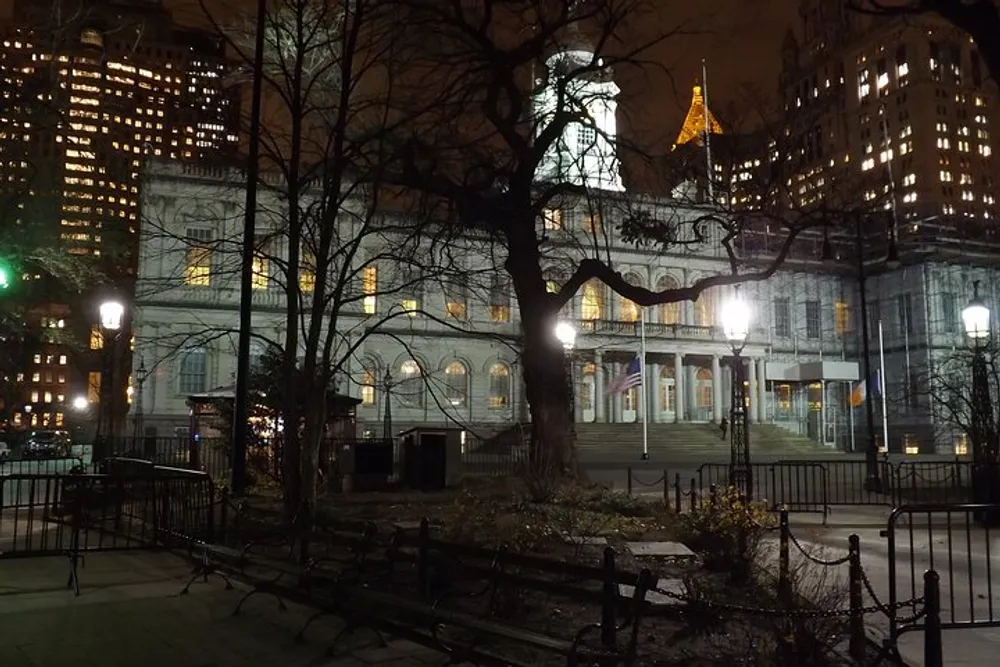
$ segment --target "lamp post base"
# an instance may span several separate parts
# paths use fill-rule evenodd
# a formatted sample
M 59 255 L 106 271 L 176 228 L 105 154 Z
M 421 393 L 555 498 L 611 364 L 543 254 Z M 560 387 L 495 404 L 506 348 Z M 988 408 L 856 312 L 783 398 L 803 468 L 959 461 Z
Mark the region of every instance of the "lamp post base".
M 868 493 L 883 493 L 883 485 L 882 480 L 879 476 L 871 475 L 866 478 L 864 484 L 864 490 Z
M 648 452 L 643 452 L 642 456 L 641 457 L 642 460 L 647 461 L 649 460 L 650 456 Z

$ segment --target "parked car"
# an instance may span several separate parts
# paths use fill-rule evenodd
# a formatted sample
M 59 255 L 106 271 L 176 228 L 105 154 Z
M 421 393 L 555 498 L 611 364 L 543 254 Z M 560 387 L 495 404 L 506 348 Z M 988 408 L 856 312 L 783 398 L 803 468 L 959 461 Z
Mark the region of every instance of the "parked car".
M 68 456 L 71 445 L 71 439 L 68 432 L 60 430 L 36 430 L 29 434 L 23 448 L 22 454 L 24 458 L 59 458 Z

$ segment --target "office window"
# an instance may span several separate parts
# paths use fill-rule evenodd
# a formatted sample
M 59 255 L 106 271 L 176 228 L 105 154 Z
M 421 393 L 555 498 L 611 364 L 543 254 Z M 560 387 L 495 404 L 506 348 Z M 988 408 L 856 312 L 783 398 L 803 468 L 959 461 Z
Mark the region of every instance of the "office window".
M 542 214 L 544 225 L 544 229 L 548 231 L 557 231 L 563 229 L 563 219 L 561 209 L 543 209 Z
M 846 302 L 838 301 L 835 305 L 835 328 L 837 336 L 843 336 L 850 331 L 850 311 L 849 306 Z
M 806 337 L 810 339 L 816 339 L 820 338 L 821 332 L 821 315 L 820 302 L 815 300 L 810 300 L 805 303 L 806 317 Z
M 377 309 L 377 300 L 378 278 L 377 267 L 373 265 L 368 265 L 363 268 L 362 273 L 362 290 L 364 295 L 363 304 L 363 312 L 370 315 L 376 313 Z
M 404 312 L 408 313 L 410 317 L 416 317 L 421 307 L 422 293 L 419 273 L 412 267 L 404 267 L 401 271 L 399 295 L 399 303 Z
M 509 280 L 504 276 L 498 273 L 492 276 L 491 281 L 489 295 L 490 301 L 489 305 L 491 322 L 508 322 L 510 319 L 510 302 L 511 298 Z
M 266 290 L 269 288 L 271 273 L 268 242 L 264 239 L 257 239 L 252 262 L 252 288 L 256 290 Z
M 897 303 L 898 325 L 900 333 L 913 334 L 912 299 L 910 293 L 905 293 L 897 296 Z
M 100 403 L 101 393 L 101 372 L 88 372 L 88 402 L 93 405 Z
M 509 406 L 510 402 L 511 385 L 510 378 L 510 370 L 505 364 L 499 363 L 491 365 L 490 372 L 490 383 L 489 408 L 505 408 Z
M 360 384 L 361 386 L 361 397 L 363 405 L 374 405 L 376 399 L 375 394 L 376 372 L 374 364 L 370 362 L 366 362 L 366 366 L 363 370 Z
M 190 286 L 210 286 L 211 278 L 212 231 L 208 229 L 191 228 L 187 230 L 187 243 L 185 273 L 185 283 Z
M 310 294 L 315 291 L 316 279 L 316 260 L 315 255 L 311 250 L 303 249 L 300 254 L 299 271 L 299 289 L 304 294 Z
M 99 324 L 95 324 L 91 328 L 89 340 L 89 346 L 91 350 L 98 350 L 103 349 L 104 343 L 104 336 Z M 36 363 L 40 363 L 40 355 L 36 355 Z
M 596 236 L 601 233 L 601 217 L 600 213 L 594 212 L 584 213 L 583 228 L 586 233 Z
M 593 279 L 586 282 L 583 286 L 581 296 L 581 318 L 584 320 L 599 320 L 603 319 L 604 309 L 604 285 L 599 281 Z
M 942 320 L 942 328 L 945 333 L 955 333 L 958 329 L 958 323 L 956 303 L 956 295 L 953 293 L 943 293 L 941 296 Z
M 791 310 L 790 299 L 786 297 L 774 298 L 774 335 L 777 337 L 782 337 L 786 338 L 791 337 L 792 333 L 791 326 Z
M 423 406 L 424 390 L 424 382 L 420 365 L 415 361 L 411 359 L 402 363 L 400 367 L 400 379 L 396 392 L 399 396 L 402 403 L 408 407 L 418 408 Z
M 445 313 L 448 319 L 466 320 L 467 315 L 467 288 L 465 283 L 455 282 L 445 284 Z
M 459 361 L 453 361 L 445 367 L 446 395 L 447 400 L 452 406 L 459 407 L 463 407 L 467 405 L 468 395 L 468 373 L 465 365 Z
M 179 392 L 186 395 L 199 393 L 205 391 L 207 375 L 207 351 L 203 348 L 194 348 L 185 353 L 181 360 L 179 375 Z

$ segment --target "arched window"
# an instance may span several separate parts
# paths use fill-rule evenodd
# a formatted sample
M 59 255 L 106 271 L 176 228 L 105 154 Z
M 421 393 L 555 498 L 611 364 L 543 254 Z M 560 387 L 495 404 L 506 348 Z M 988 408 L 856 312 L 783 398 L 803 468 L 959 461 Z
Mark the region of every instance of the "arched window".
M 207 370 L 207 351 L 203 348 L 199 347 L 188 350 L 182 357 L 179 372 L 179 392 L 188 395 L 204 392 L 206 388 Z
M 446 393 L 446 398 L 451 405 L 457 407 L 463 407 L 467 405 L 468 397 L 468 375 L 466 367 L 462 362 L 456 360 L 449 363 L 445 369 Z
M 659 323 L 664 324 L 680 324 L 680 302 L 673 303 L 668 303 L 660 304 L 658 308 Z M 670 289 L 676 289 L 680 286 L 674 276 L 664 275 L 659 278 L 656 285 L 656 290 L 659 292 Z
M 424 390 L 424 385 L 420 365 L 415 361 L 411 359 L 403 362 L 400 367 L 400 379 L 397 392 L 403 405 L 418 408 L 423 406 Z
M 715 327 L 718 323 L 716 317 L 716 298 L 715 289 L 711 288 L 701 292 L 695 303 L 695 325 L 705 327 Z
M 603 319 L 604 311 L 604 288 L 603 284 L 596 280 L 591 279 L 583 285 L 581 296 L 581 319 L 586 320 L 598 320 Z
M 620 297 L 620 320 L 627 322 L 637 322 L 640 318 L 641 311 L 639 306 L 634 302 L 624 297 Z M 642 284 L 641 277 L 634 273 L 629 273 L 624 276 L 624 279 L 628 284 L 637 286 Z
M 378 380 L 378 365 L 376 361 L 370 358 L 363 360 L 361 374 L 359 382 L 360 388 L 360 392 L 363 405 L 374 405 L 376 402 L 376 384 Z
M 252 371 L 258 371 L 262 369 L 262 365 L 265 348 L 261 342 L 257 341 L 252 341 L 250 345 L 249 359 L 250 361 L 250 367 Z
M 712 386 L 713 375 L 711 370 L 706 368 L 699 368 L 696 372 L 695 400 L 697 408 L 706 409 L 711 409 L 713 406 L 713 384 Z
M 508 366 L 502 363 L 496 363 L 491 366 L 489 373 L 490 390 L 489 397 L 489 406 L 492 408 L 506 408 L 510 406 L 511 385 L 510 370 Z

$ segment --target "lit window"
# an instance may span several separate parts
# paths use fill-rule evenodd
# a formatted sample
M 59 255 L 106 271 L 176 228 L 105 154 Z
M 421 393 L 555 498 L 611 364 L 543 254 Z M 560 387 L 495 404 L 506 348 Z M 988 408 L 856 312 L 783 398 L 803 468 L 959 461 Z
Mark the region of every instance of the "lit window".
M 179 373 L 179 393 L 189 395 L 205 391 L 207 375 L 207 351 L 203 348 L 195 348 L 187 351 L 181 359 Z
M 402 402 L 405 406 L 418 408 L 423 406 L 424 386 L 421 369 L 418 363 L 412 359 L 401 363 L 400 370 L 401 379 L 395 390 Z
M 465 365 L 459 361 L 454 361 L 449 363 L 445 370 L 446 390 L 446 398 L 451 405 L 457 407 L 465 406 L 467 402 L 467 397 L 468 375 Z
M 498 273 L 491 278 L 491 282 L 489 295 L 490 299 L 489 307 L 490 311 L 490 319 L 494 322 L 508 322 L 510 319 L 510 288 L 507 279 L 502 275 Z
M 203 229 L 189 229 L 187 233 L 189 246 L 186 251 L 185 284 L 192 286 L 210 286 L 211 262 L 211 251 L 212 235 L 211 230 Z
M 543 209 L 542 214 L 544 222 L 544 229 L 550 231 L 563 230 L 563 224 L 562 211 L 559 209 Z
M 467 313 L 467 293 L 465 283 L 450 283 L 445 286 L 445 313 L 448 318 L 453 319 L 462 320 L 466 319 Z
M 599 320 L 603 318 L 604 304 L 603 284 L 595 280 L 590 280 L 583 285 L 581 297 L 581 318 L 584 320 Z
M 363 312 L 370 315 L 376 313 L 377 305 L 377 266 L 369 265 L 362 268 L 362 290 L 364 295 L 363 302 Z
M 89 346 L 91 350 L 99 350 L 103 348 L 104 344 L 104 336 L 99 325 L 93 325 L 91 328 L 89 342 Z M 39 355 L 36 355 L 36 363 L 40 363 L 40 359 Z
M 490 381 L 489 408 L 507 408 L 510 403 L 510 394 L 511 390 L 510 373 L 509 369 L 505 364 L 498 363 L 491 366 L 489 373 L 490 375 Z
M 903 434 L 903 446 L 904 454 L 909 455 L 916 455 L 920 454 L 920 447 L 919 442 L 914 434 L 910 433 Z
M 266 242 L 258 239 L 254 252 L 252 263 L 252 289 L 259 290 L 268 290 L 270 282 L 270 263 L 267 254 Z
M 963 433 L 955 435 L 954 444 L 954 456 L 968 456 L 969 451 L 967 434 Z
M 598 235 L 601 231 L 601 217 L 599 213 L 588 213 L 584 215 L 584 223 L 583 228 L 585 232 L 592 235 Z
M 33 403 L 37 403 L 39 400 L 39 392 L 37 391 L 33 391 L 30 396 L 32 404 Z
M 371 368 L 365 368 L 362 373 L 361 383 L 361 399 L 363 405 L 375 405 L 375 384 L 376 380 L 374 367 Z
M 47 404 L 51 403 L 52 401 L 52 393 L 48 391 L 46 391 L 43 395 L 43 402 Z
M 315 291 L 316 279 L 316 260 L 313 252 L 304 248 L 300 254 L 299 271 L 299 288 L 302 294 L 311 294 Z

